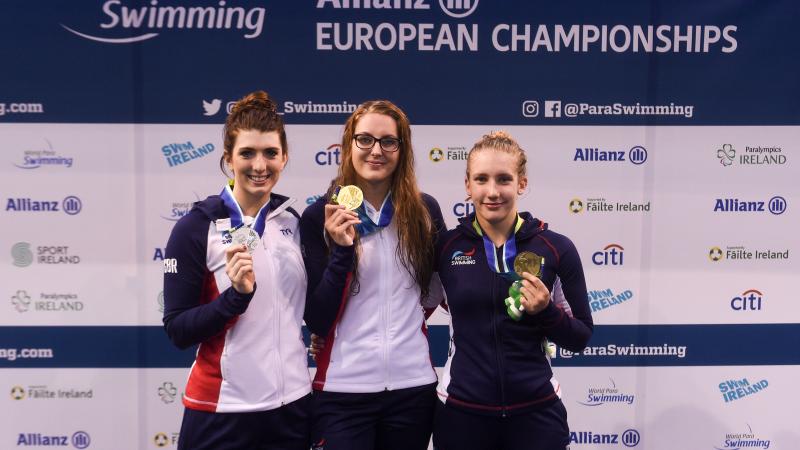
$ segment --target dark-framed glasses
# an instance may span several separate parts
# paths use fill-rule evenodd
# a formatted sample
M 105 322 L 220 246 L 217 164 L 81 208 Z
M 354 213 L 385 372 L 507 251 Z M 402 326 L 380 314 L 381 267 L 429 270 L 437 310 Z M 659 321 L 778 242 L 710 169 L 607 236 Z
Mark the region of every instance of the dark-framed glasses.
M 379 139 L 367 133 L 360 133 L 353 136 L 353 138 L 358 148 L 364 150 L 371 150 L 373 147 L 376 141 L 379 142 L 380 147 L 383 151 L 390 152 L 394 152 L 399 150 L 401 142 L 401 139 L 394 137 L 384 137 Z

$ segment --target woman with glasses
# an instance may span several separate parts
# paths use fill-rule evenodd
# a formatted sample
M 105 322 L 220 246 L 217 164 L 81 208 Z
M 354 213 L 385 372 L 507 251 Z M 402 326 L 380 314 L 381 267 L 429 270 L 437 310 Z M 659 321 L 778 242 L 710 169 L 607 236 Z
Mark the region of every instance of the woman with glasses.
M 301 217 L 300 228 L 309 283 L 305 319 L 311 331 L 325 339 L 325 347 L 316 358 L 318 367 L 313 385 L 312 441 L 316 450 L 426 449 L 431 435 L 436 377 L 430 358 L 423 307 L 435 307 L 442 299 L 441 286 L 433 274 L 434 243 L 437 235 L 445 226 L 438 203 L 431 197 L 420 192 L 416 183 L 410 125 L 404 112 L 389 101 L 379 100 L 361 104 L 346 121 L 342 142 L 342 163 L 327 195 L 306 209 Z M 340 205 L 330 200 L 344 187 L 357 186 L 363 193 L 363 201 Z

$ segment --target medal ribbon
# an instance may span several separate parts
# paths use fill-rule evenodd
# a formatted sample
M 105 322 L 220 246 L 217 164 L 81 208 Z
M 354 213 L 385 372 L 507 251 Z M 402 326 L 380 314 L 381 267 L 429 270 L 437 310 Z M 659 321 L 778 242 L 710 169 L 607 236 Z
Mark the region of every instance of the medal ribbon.
M 375 223 L 366 212 L 366 200 L 355 210 L 362 223 L 354 225 L 356 230 L 362 238 L 367 236 L 390 224 L 393 217 L 394 211 L 391 195 L 389 195 L 384 202 L 381 208 L 378 223 Z
M 476 217 L 473 222 L 473 226 L 477 233 L 482 236 L 486 258 L 489 266 L 494 272 L 511 281 L 522 279 L 513 269 L 513 263 L 517 253 L 515 236 L 521 227 L 524 221 L 518 214 L 516 223 L 509 237 L 501 248 L 501 259 L 497 258 L 497 252 L 494 244 L 489 237 L 484 234 L 481 229 Z
M 222 191 L 220 195 L 227 210 L 231 221 L 231 228 L 235 229 L 244 225 L 243 219 L 244 215 L 240 207 L 233 194 L 230 183 Z M 270 203 L 268 200 L 261 208 L 256 215 L 254 222 L 251 226 L 257 233 L 260 238 L 264 234 L 266 218 L 270 210 Z

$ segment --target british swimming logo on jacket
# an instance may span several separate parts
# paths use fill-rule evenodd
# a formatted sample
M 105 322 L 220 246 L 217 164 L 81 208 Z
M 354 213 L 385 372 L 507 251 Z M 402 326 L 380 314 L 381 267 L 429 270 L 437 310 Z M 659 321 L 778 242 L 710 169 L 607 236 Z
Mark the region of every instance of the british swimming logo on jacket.
M 462 265 L 473 265 L 477 263 L 474 256 L 476 250 L 474 246 L 473 248 L 468 251 L 462 251 L 458 250 L 453 253 L 451 257 L 451 266 Z

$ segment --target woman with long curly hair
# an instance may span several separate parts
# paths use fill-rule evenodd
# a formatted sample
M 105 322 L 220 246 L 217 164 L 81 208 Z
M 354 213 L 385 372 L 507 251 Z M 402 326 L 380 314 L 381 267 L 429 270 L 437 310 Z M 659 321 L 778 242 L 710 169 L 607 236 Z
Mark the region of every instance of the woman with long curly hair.
M 306 309 L 306 323 L 312 332 L 325 339 L 325 347 L 317 357 L 312 434 L 314 448 L 327 450 L 350 449 L 426 449 L 430 438 L 437 378 L 431 363 L 423 307 L 435 307 L 442 299 L 441 286 L 433 272 L 434 245 L 438 233 L 445 228 L 439 204 L 431 197 L 419 191 L 415 174 L 410 125 L 405 113 L 388 100 L 375 100 L 360 105 L 346 121 L 342 141 L 342 161 L 338 173 L 326 195 L 305 210 L 300 222 L 301 236 L 309 282 Z M 342 186 L 357 186 L 363 193 L 363 203 L 353 210 L 330 201 Z

